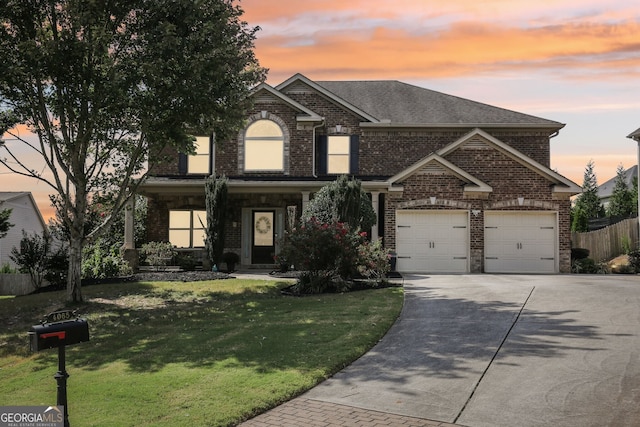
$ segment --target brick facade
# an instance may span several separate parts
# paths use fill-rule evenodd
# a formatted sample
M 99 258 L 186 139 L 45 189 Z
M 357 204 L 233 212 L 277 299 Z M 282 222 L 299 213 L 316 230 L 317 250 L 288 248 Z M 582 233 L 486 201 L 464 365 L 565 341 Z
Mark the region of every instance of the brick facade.
M 273 187 L 263 187 L 261 192 L 239 192 L 230 187 L 230 192 L 226 247 L 239 251 L 243 247 L 242 208 L 285 208 L 294 204 L 299 214 L 302 210 L 303 198 L 334 177 L 312 176 L 313 171 L 318 171 L 318 158 L 313 159 L 315 136 L 331 134 L 339 124 L 345 133 L 359 136 L 358 177 L 374 191 L 384 194 L 379 207 L 384 223 L 378 233 L 388 248 L 395 249 L 395 213 L 397 209 L 464 210 L 469 212 L 469 240 L 470 272 L 482 272 L 484 249 L 484 214 L 487 210 L 532 211 L 557 211 L 559 225 L 558 240 L 559 272 L 570 272 L 570 203 L 568 193 L 554 193 L 549 176 L 550 153 L 549 144 L 554 130 L 522 126 L 488 127 L 481 130 L 512 149 L 512 153 L 481 140 L 468 144 L 464 143 L 452 150 L 445 149 L 474 130 L 473 126 L 405 127 L 372 128 L 359 126 L 367 120 L 333 99 L 299 83 L 282 92 L 292 103 L 267 95 L 257 97 L 253 110 L 247 113 L 248 122 L 266 118 L 274 121 L 285 129 L 285 172 L 249 173 L 243 171 L 243 130 L 231 141 L 215 141 L 215 173 L 239 182 L 256 181 L 274 181 Z M 147 231 L 150 240 L 168 240 L 168 209 L 204 209 L 204 188 L 200 194 L 149 193 L 149 215 Z M 388 180 L 430 155 L 444 149 L 446 153 L 441 157 L 475 179 L 491 187 L 489 192 L 464 191 L 469 182 L 450 170 L 431 172 L 418 171 L 391 185 L 387 185 Z M 156 166 L 155 175 L 165 177 L 199 178 L 181 176 L 176 162 Z M 323 118 L 322 122 L 306 122 L 298 120 L 301 112 L 295 103 L 303 106 Z M 317 183 L 317 188 L 307 187 L 296 190 L 281 191 L 286 182 L 301 181 Z M 376 182 L 380 188 L 372 188 Z

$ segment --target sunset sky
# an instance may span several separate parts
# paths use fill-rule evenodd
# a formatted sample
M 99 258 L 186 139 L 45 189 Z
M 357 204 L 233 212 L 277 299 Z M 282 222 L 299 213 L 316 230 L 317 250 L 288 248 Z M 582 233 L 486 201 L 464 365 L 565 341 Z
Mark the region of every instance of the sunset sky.
M 269 68 L 268 83 L 275 86 L 297 72 L 316 80 L 397 80 L 453 95 L 565 123 L 566 127 L 551 142 L 551 167 L 581 185 L 587 161 L 593 158 L 599 184 L 613 177 L 619 164 L 627 168 L 637 162 L 637 144 L 625 136 L 640 127 L 640 3 L 636 0 L 537 0 L 366 0 L 309 0 L 303 1 L 243 0 L 244 18 L 250 25 L 262 28 L 257 34 L 256 53 L 262 66 Z M 0 168 L 0 191 L 32 190 L 45 216 L 48 210 L 47 188 L 30 180 L 20 179 Z

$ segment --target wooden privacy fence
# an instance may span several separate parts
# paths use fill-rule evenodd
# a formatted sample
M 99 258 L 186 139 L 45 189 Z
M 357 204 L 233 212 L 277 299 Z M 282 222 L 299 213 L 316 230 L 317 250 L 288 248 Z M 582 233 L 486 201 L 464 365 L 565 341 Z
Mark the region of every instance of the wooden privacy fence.
M 580 233 L 572 233 L 572 248 L 584 248 L 590 251 L 589 257 L 597 262 L 611 259 L 624 253 L 629 249 L 634 249 L 638 248 L 638 218 L 630 218 L 604 228 L 595 231 Z

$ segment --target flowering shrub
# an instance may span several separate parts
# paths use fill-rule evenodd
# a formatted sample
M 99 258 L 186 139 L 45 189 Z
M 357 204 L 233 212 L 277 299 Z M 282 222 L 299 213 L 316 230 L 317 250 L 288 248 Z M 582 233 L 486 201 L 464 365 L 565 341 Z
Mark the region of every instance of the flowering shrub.
M 388 254 L 379 241 L 372 243 L 368 242 L 366 233 L 351 229 L 348 224 L 340 222 L 324 223 L 312 217 L 286 234 L 282 251 L 280 256 L 290 261 L 297 269 L 302 271 L 298 283 L 298 291 L 302 293 L 315 293 L 347 290 L 352 280 L 357 277 L 381 279 L 388 270 Z

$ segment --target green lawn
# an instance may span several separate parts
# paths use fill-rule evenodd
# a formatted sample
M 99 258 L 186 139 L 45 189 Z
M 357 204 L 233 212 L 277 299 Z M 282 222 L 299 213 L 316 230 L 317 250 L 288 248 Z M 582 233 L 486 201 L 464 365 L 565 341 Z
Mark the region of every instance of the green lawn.
M 183 283 L 133 283 L 89 286 L 83 289 L 86 302 L 77 309 L 89 321 L 91 341 L 67 347 L 68 395 L 70 424 L 74 426 L 217 426 L 233 425 L 295 396 L 336 372 L 363 354 L 383 336 L 400 313 L 403 297 L 401 288 L 388 288 L 347 293 L 302 297 L 281 296 L 279 290 L 288 283 L 231 279 L 215 281 Z M 28 348 L 27 330 L 47 313 L 63 307 L 64 293 L 56 292 L 0 300 L 0 405 L 50 405 L 56 403 L 56 383 L 53 376 L 57 370 L 57 351 L 53 349 L 31 354 Z

